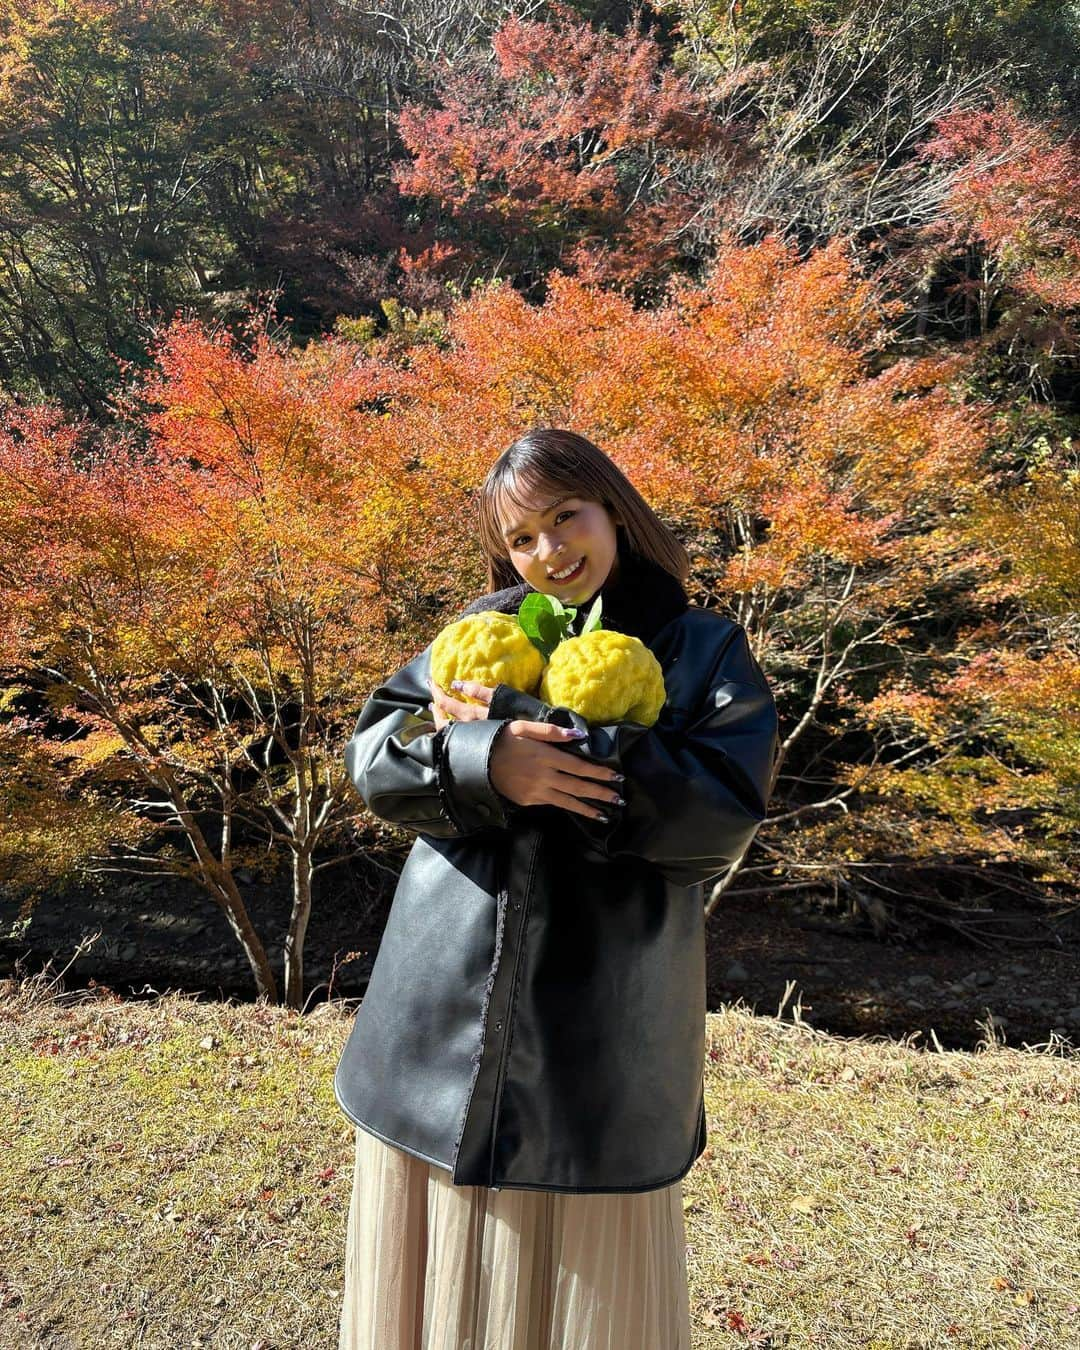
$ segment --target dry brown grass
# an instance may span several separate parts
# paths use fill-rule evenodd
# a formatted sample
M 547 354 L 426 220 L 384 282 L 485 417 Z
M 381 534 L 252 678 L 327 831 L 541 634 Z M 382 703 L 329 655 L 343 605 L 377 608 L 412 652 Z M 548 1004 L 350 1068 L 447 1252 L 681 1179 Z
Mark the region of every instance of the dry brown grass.
M 331 1350 L 335 1346 L 354 1135 L 332 1096 L 332 1072 L 351 1022 L 351 1010 L 323 1004 L 305 1018 L 278 1008 L 205 1002 L 172 993 L 152 1002 L 126 1002 L 108 994 L 59 996 L 40 979 L 8 984 L 0 997 L 0 1148 L 0 1346 L 15 1348 L 215 1347 L 242 1350 Z M 1077 1153 L 1080 1073 L 1075 1052 L 1058 1044 L 1021 1053 L 990 1042 L 973 1055 L 827 1037 L 795 1018 L 782 1021 L 733 1008 L 709 1017 L 709 1149 L 684 1182 L 697 1350 L 730 1345 L 856 1347 L 1065 1347 L 1078 1345 L 1080 1214 Z
M 807 1026 L 796 1007 L 792 1021 L 751 1015 L 734 1007 L 709 1018 L 708 1149 L 684 1184 L 698 1350 L 735 1344 L 913 1350 L 917 1347 L 1036 1347 L 1057 1350 L 1080 1346 L 1080 1134 L 1080 1071 L 1076 1051 L 1058 1041 L 1017 1051 L 999 1044 L 989 1023 L 977 1053 L 946 1052 L 883 1040 L 834 1038 Z

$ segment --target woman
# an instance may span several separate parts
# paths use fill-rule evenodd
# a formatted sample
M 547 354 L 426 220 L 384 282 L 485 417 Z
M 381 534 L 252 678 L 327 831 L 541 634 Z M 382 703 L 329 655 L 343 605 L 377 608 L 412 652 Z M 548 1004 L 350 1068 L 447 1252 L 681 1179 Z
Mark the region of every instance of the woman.
M 681 1181 L 706 1144 L 703 1086 L 705 990 L 704 885 L 746 849 L 766 812 L 777 737 L 775 703 L 739 624 L 687 603 L 687 553 L 613 463 L 593 443 L 571 432 L 540 428 L 522 437 L 498 458 L 480 490 L 479 534 L 492 590 L 464 610 L 516 612 L 525 595 L 540 590 L 577 609 L 576 631 L 599 594 L 603 627 L 640 636 L 662 665 L 668 699 L 655 725 L 596 724 L 502 683 L 443 690 L 431 683 L 431 645 L 371 694 L 345 753 L 350 775 L 371 811 L 415 833 L 363 1002 L 335 1073 L 336 1099 L 358 1130 L 339 1350 L 690 1350 Z

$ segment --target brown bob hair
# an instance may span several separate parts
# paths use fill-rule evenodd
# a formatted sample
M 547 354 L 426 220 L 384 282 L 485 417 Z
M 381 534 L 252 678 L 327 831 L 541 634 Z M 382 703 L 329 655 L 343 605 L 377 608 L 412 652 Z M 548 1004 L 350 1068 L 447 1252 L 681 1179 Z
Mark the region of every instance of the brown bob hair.
M 509 551 L 501 532 L 496 503 L 500 499 L 525 509 L 518 490 L 536 494 L 566 492 L 598 502 L 621 521 L 616 527 L 620 559 L 633 554 L 650 559 L 686 585 L 690 570 L 689 554 L 679 539 L 660 519 L 615 463 L 589 439 L 566 429 L 534 428 L 513 442 L 492 465 L 479 490 L 478 509 L 480 542 L 488 561 L 488 583 L 492 592 L 521 584 L 522 579 L 509 559 Z

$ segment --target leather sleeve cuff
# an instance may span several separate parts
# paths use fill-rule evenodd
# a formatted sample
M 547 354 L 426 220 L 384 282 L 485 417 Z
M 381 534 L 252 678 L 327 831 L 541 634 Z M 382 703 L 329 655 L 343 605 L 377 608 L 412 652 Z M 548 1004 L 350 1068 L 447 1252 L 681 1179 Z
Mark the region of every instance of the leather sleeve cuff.
M 496 740 L 507 724 L 506 719 L 487 718 L 448 722 L 436 736 L 439 795 L 445 813 L 462 833 L 506 826 L 516 805 L 496 790 L 490 781 L 489 764 Z
M 489 718 L 498 719 L 550 722 L 568 726 L 572 724 L 568 711 L 549 704 L 538 698 L 504 683 L 498 683 L 495 687 L 489 707 Z

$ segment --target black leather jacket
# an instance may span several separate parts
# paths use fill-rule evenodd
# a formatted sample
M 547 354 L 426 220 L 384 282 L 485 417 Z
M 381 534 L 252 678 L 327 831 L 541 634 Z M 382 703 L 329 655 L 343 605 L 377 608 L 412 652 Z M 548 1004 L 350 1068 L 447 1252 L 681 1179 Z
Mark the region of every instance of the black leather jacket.
M 428 707 L 431 645 L 378 687 L 364 706 L 346 752 L 347 768 L 369 810 L 417 835 L 397 887 L 370 981 L 333 1077 L 336 1099 L 348 1118 L 385 1141 L 452 1172 L 453 1183 L 576 1192 L 646 1191 L 682 1179 L 706 1145 L 703 1087 L 705 1014 L 704 888 L 750 840 L 763 818 L 777 740 L 776 704 L 741 627 L 715 612 L 688 606 L 680 583 L 653 563 L 625 559 L 619 586 L 604 592 L 603 626 L 641 634 L 663 668 L 669 699 L 652 729 L 631 722 L 591 726 L 577 714 L 498 684 L 486 718 L 450 723 L 436 731 Z M 589 738 L 561 747 L 624 772 L 624 807 L 612 806 L 610 824 L 555 806 L 520 807 L 492 788 L 487 767 L 497 738 L 515 717 L 580 726 Z M 523 585 L 476 600 L 465 613 L 491 608 L 513 613 L 531 587 Z

